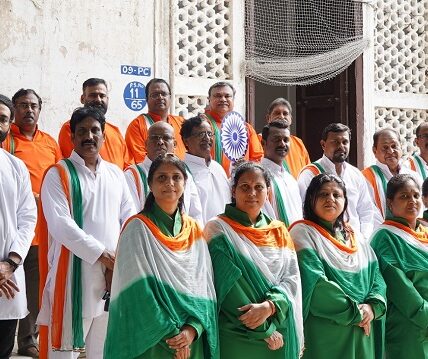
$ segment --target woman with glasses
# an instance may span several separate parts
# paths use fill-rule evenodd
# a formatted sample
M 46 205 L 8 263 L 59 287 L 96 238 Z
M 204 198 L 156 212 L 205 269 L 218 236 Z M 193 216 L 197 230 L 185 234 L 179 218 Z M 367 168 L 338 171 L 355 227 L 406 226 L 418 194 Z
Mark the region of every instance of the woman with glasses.
M 150 192 L 142 212 L 128 220 L 124 228 L 119 241 L 113 277 L 108 330 L 104 353 L 105 358 L 119 359 L 140 358 L 167 358 L 188 359 L 217 358 L 217 326 L 216 303 L 212 269 L 208 249 L 201 230 L 194 220 L 182 213 L 183 193 L 187 176 L 184 163 L 172 154 L 160 155 L 153 161 L 148 174 L 148 181 Z
M 244 162 L 237 167 L 234 173 L 232 189 L 232 203 L 225 206 L 224 213 L 208 222 L 204 231 L 207 238 L 212 259 L 219 312 L 220 355 L 221 359 L 234 359 L 238 358 L 253 359 L 267 358 L 272 359 L 298 359 L 303 345 L 303 332 L 301 310 L 301 297 L 300 278 L 296 255 L 292 241 L 283 222 L 269 219 L 261 210 L 266 200 L 270 184 L 270 176 L 261 165 L 250 162 Z
M 305 331 L 305 349 L 303 358 L 308 359 L 368 359 L 377 357 L 376 350 L 381 354 L 382 346 L 382 337 L 377 337 L 374 332 L 373 320 L 381 318 L 386 311 L 385 296 L 385 284 L 380 274 L 375 254 L 367 242 L 344 221 L 347 205 L 346 187 L 340 178 L 332 174 L 320 174 L 312 179 L 306 193 L 303 212 L 304 220 L 295 222 L 290 228 L 290 233 L 296 246 L 302 280 L 304 331 Z M 375 343 L 375 339 L 379 339 L 379 343 Z M 374 344 L 380 344 L 377 349 Z
M 419 359 L 428 358 L 428 228 L 420 222 L 418 218 L 422 204 L 421 194 L 419 184 L 411 174 L 399 174 L 390 179 L 387 185 L 386 196 L 387 206 L 391 214 L 372 236 L 371 244 L 378 258 L 381 271 L 386 283 L 388 292 L 388 309 L 386 317 L 386 338 L 385 343 L 386 357 L 392 359 L 400 359 L 404 358 Z

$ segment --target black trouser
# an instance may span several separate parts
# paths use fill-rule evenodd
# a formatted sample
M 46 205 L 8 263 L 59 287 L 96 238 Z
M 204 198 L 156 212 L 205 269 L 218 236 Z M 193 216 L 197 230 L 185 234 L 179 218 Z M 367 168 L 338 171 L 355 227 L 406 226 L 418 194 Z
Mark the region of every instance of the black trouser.
M 36 320 L 38 315 L 39 305 L 39 278 L 38 255 L 38 245 L 34 246 L 31 246 L 23 264 L 25 274 L 27 305 L 28 310 L 30 313 L 23 319 L 19 320 L 18 336 L 17 337 L 18 349 L 24 349 L 33 346 L 38 347 L 37 340 L 38 332 L 38 328 L 36 324 Z
M 14 345 L 14 341 L 17 324 L 18 320 L 16 318 L 11 320 L 0 320 L 0 359 L 9 359 L 13 349 Z

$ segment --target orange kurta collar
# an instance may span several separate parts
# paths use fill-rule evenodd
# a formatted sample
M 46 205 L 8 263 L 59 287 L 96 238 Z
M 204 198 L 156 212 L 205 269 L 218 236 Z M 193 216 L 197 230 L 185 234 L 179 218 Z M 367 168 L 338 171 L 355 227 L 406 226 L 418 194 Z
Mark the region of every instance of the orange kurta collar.
M 219 114 L 215 112 L 210 110 L 206 110 L 205 112 L 206 114 L 211 116 L 216 122 L 216 123 L 220 124 L 224 118 L 219 115 Z
M 36 128 L 36 129 L 32 140 L 28 139 L 26 136 L 21 133 L 19 128 L 16 124 L 12 123 L 10 129 L 10 131 L 15 138 L 19 138 L 20 140 L 33 141 L 37 140 L 37 138 L 40 134 L 40 130 L 39 130 L 37 125 Z

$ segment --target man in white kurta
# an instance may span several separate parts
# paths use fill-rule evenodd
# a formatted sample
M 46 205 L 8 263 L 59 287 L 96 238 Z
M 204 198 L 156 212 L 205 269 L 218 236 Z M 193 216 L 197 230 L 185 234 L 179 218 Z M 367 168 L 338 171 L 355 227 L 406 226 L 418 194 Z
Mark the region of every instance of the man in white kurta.
M 80 108 L 73 113 L 70 124 L 74 149 L 69 159 L 76 170 L 82 192 L 83 228 L 79 228 L 72 216 L 57 167 L 48 171 L 42 184 L 41 199 L 51 241 L 48 255 L 49 271 L 43 295 L 42 306 L 38 320 L 40 324 L 51 325 L 52 306 L 55 289 L 55 281 L 60 253 L 63 246 L 82 260 L 82 304 L 83 334 L 88 358 L 95 359 L 102 358 L 108 318 L 108 314 L 104 310 L 105 302 L 102 297 L 111 283 L 111 276 L 109 270 L 113 269 L 115 252 L 121 228 L 125 221 L 136 212 L 123 172 L 115 165 L 105 161 L 99 156 L 99 151 L 104 139 L 104 114 L 93 108 Z M 49 358 L 77 358 L 78 353 L 66 348 L 62 351 L 54 350 L 49 346 Z
M 210 123 L 203 117 L 197 116 L 189 119 L 183 122 L 180 134 L 187 150 L 184 161 L 189 170 L 197 188 L 202 207 L 203 225 L 210 219 L 224 212 L 225 205 L 231 202 L 231 191 L 229 182 L 226 174 L 222 166 L 211 158 L 211 149 L 213 145 L 213 137 L 214 137 Z
M 147 182 L 148 173 L 153 160 L 162 154 L 169 153 L 173 153 L 176 146 L 174 128 L 166 122 L 160 121 L 149 127 L 146 145 L 147 155 L 143 161 L 135 165 L 130 166 L 125 172 L 125 177 L 129 187 L 137 212 L 140 212 L 144 207 L 145 201 L 150 191 Z M 197 188 L 191 175 L 189 173 L 184 192 L 184 211 L 202 225 L 203 221 L 202 208 Z
M 391 129 L 383 129 L 376 132 L 373 137 L 373 152 L 376 158 L 376 164 L 366 168 L 362 172 L 367 181 L 371 198 L 376 207 L 374 219 L 375 227 L 382 224 L 389 211 L 386 207 L 386 185 L 393 176 L 399 174 L 412 174 L 421 187 L 422 179 L 418 173 L 403 165 L 401 144 L 398 133 Z M 421 216 L 422 218 L 422 209 Z
M 416 137 L 415 139 L 415 143 L 419 150 L 419 153 L 416 153 L 407 160 L 404 165 L 412 170 L 417 172 L 420 176 L 423 181 L 428 177 L 428 122 L 423 122 L 416 128 L 415 133 Z
M 304 167 L 298 178 L 298 183 L 303 203 L 305 198 L 306 190 L 313 177 L 321 173 L 330 173 L 335 174 L 341 178 L 344 182 L 346 187 L 348 202 L 348 210 L 349 222 L 352 227 L 361 232 L 367 240 L 373 231 L 373 217 L 375 212 L 375 208 L 372 200 L 369 194 L 368 186 L 364 178 L 359 169 L 345 162 L 349 155 L 350 143 L 350 129 L 345 125 L 338 123 L 332 123 L 325 128 L 322 135 L 321 145 L 324 153 L 322 158 Z
M 297 182 L 291 174 L 284 168 L 284 162 L 290 147 L 290 133 L 288 123 L 284 120 L 274 120 L 262 128 L 262 144 L 264 151 L 264 157 L 261 162 L 262 166 L 270 171 L 272 176 L 271 191 L 269 198 L 264 207 L 265 213 L 276 219 L 283 221 L 288 228 L 294 221 L 303 219 L 302 208 L 302 203 Z
M 25 165 L 22 161 L 0 148 L 0 284 L 0 358 L 9 358 L 13 348 L 16 328 L 18 320 L 28 315 L 25 285 L 25 276 L 22 264 L 30 247 L 33 238 L 37 215 L 36 203 L 32 192 L 29 174 Z M 0 95 L 0 144 L 4 140 L 9 130 L 10 123 L 13 119 L 13 105 L 7 97 Z

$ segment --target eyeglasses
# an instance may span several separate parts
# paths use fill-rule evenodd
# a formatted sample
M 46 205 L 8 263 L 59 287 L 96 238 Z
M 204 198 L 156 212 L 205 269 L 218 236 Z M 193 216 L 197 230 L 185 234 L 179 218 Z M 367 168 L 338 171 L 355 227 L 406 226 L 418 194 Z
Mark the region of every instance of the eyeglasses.
M 428 134 L 420 134 L 422 135 L 418 135 L 417 138 L 421 139 L 428 140 Z
M 15 105 L 15 107 L 21 110 L 27 110 L 25 109 L 29 108 L 34 111 L 39 109 L 41 107 L 37 104 L 33 103 L 19 103 Z
M 153 93 L 152 93 L 148 96 L 152 99 L 156 99 L 161 97 L 163 98 L 167 98 L 171 96 L 171 94 L 166 92 L 155 92 Z
M 209 131 L 202 131 L 200 132 L 191 134 L 191 137 L 195 137 L 199 139 L 203 139 L 206 135 L 208 138 L 212 138 L 214 136 L 213 132 Z
M 154 142 L 158 142 L 162 140 L 164 142 L 168 142 L 174 140 L 174 137 L 167 135 L 150 135 L 149 138 L 150 141 Z

